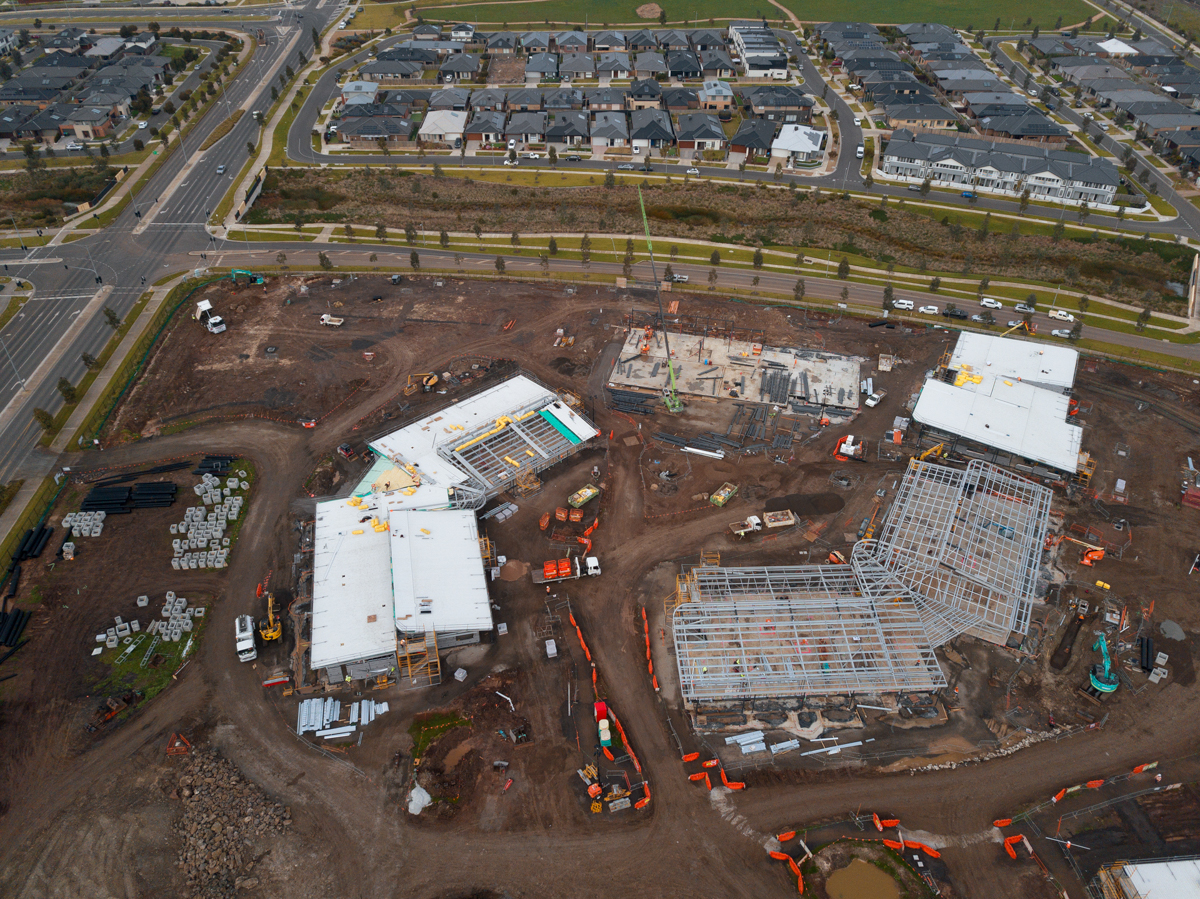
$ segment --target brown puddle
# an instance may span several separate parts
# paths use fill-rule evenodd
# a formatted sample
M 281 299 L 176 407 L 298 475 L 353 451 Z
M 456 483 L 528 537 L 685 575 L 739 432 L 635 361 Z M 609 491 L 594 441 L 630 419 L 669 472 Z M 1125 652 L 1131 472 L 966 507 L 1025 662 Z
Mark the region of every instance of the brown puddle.
M 838 870 L 829 876 L 826 883 L 826 891 L 831 899 L 899 899 L 899 886 L 893 878 L 875 866 L 860 859 L 855 859 L 846 867 Z

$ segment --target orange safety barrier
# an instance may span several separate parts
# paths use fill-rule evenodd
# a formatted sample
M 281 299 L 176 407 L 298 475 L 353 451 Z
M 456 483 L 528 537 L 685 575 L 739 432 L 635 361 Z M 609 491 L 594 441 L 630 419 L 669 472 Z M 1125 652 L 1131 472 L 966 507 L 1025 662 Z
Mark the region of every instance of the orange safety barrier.
M 734 782 L 726 781 L 725 784 L 726 787 L 731 790 L 744 790 L 746 786 L 744 782 Z
M 651 793 L 650 788 L 648 782 L 643 783 L 644 793 L 644 798 L 648 801 L 651 797 Z
M 656 692 L 660 689 L 658 684 L 656 675 L 653 675 L 652 678 L 653 687 Z
M 716 767 L 720 763 L 718 759 L 713 759 L 702 762 L 703 767 L 708 768 Z
M 1002 819 L 998 819 L 993 822 L 994 826 L 999 828 L 1008 826 L 1012 823 L 1012 819 L 1008 818 L 1004 818 Z
M 903 842 L 885 839 L 881 842 L 888 848 L 898 851 L 903 850 Z
M 795 860 L 788 856 L 788 863 L 792 873 L 799 877 L 801 874 L 799 867 L 796 863 Z
M 876 826 L 877 831 L 882 832 L 883 826 L 878 814 L 872 813 L 873 821 L 875 828 Z
M 644 607 L 642 607 L 641 612 L 642 617 L 644 622 L 647 622 L 647 614 Z
M 699 752 L 692 752 L 694 753 L 689 753 L 682 756 L 682 761 L 687 762 L 696 760 L 699 756 Z
M 1006 852 L 1014 861 L 1017 857 L 1015 850 L 1011 847 L 1013 846 L 1007 842 L 1003 845 Z
M 940 852 L 929 847 L 923 847 L 925 852 L 932 858 L 940 858 L 941 856 Z
M 1052 801 L 1056 803 L 1062 800 L 1066 793 L 1066 789 L 1064 788 L 1057 793 L 1052 797 Z
M 1097 789 L 1102 786 L 1106 782 L 1102 779 L 1098 780 L 1093 780 L 1086 783 L 1087 788 L 1092 789 Z
M 710 791 L 712 790 L 712 785 L 709 777 L 706 773 L 704 781 L 707 789 Z
M 914 849 L 919 849 L 923 846 L 921 843 L 907 840 L 904 840 L 903 843 L 905 848 Z
M 635 809 L 641 809 L 647 806 L 650 802 L 649 798 L 644 798 L 637 801 L 634 805 Z
M 893 828 L 898 826 L 900 822 L 899 819 L 885 819 L 881 821 L 884 828 Z
M 789 831 L 777 835 L 776 839 L 781 842 L 785 842 L 789 841 L 795 837 L 796 833 L 795 831 Z
M 610 750 L 606 747 L 602 747 L 603 752 L 605 756 L 610 762 L 614 761 L 614 757 Z
M 803 879 L 801 875 L 797 875 L 797 881 L 798 893 L 803 896 L 804 890 L 804 884 Z
M 788 854 L 782 852 L 776 851 L 768 851 L 771 858 L 778 860 L 787 861 L 792 859 Z
M 574 618 L 573 613 L 569 613 L 569 618 L 570 624 L 574 627 L 579 628 Z
M 688 775 L 688 779 L 691 781 L 698 781 L 704 779 L 706 776 L 706 772 L 700 772 Z
M 653 665 L 652 661 L 648 663 L 648 668 L 649 672 L 653 677 Z
M 596 690 L 597 686 L 597 670 L 593 666 L 592 672 L 592 676 L 594 691 Z
M 1024 839 L 1023 835 L 1017 834 L 1019 835 L 1014 835 L 1007 838 L 1004 841 L 1006 845 L 1013 845 L 1020 842 Z

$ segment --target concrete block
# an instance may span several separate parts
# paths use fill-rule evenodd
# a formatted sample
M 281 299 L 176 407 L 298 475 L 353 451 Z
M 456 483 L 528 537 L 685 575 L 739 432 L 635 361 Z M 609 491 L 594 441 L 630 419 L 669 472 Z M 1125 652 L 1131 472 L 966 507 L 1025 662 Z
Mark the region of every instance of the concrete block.
M 137 620 L 130 621 L 130 625 L 132 632 L 136 633 L 140 632 L 141 628 L 140 622 Z
M 106 629 L 106 636 L 109 638 L 116 636 L 116 627 L 110 627 Z
M 181 628 L 182 632 L 188 632 L 192 631 L 193 627 L 193 622 L 189 619 L 184 619 Z
M 119 642 L 118 638 L 115 636 L 109 636 L 106 641 L 106 647 L 112 649 L 117 647 Z
M 128 636 L 131 632 L 131 627 L 127 624 L 123 623 L 116 626 L 116 632 L 119 637 L 123 637 Z
M 147 595 L 142 595 L 137 598 L 136 604 L 139 608 L 143 608 L 148 606 L 149 598 Z
M 108 633 L 102 633 L 97 635 L 96 636 L 96 642 L 100 643 L 105 642 L 108 638 Z
M 114 620 L 114 623 L 118 626 L 120 626 L 123 622 L 123 620 L 121 616 L 116 616 Z
M 204 617 L 205 613 L 206 607 L 196 607 L 194 611 L 194 617 L 199 618 Z
M 100 655 L 103 651 L 103 647 L 94 647 L 91 653 L 92 657 Z

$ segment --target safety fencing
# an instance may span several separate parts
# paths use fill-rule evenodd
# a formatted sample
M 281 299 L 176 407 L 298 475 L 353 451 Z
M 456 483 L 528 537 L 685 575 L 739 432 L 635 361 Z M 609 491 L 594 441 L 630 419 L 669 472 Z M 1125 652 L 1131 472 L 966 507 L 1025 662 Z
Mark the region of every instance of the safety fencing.
M 13 573 L 13 563 L 17 548 L 27 530 L 40 528 L 44 523 L 59 495 L 69 480 L 61 474 L 57 481 L 53 478 L 46 478 L 28 503 L 8 534 L 0 545 L 0 566 L 4 571 L 0 581 L 0 589 L 7 584 Z

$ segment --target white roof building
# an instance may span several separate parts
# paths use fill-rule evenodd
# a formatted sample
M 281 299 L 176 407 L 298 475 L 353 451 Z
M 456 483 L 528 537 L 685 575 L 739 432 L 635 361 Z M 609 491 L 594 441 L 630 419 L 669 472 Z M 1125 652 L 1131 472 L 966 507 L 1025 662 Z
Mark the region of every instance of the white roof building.
M 960 335 L 947 368 L 955 370 L 1008 378 L 1052 389 L 1069 390 L 1074 384 L 1079 355 L 1075 349 L 1046 343 L 1002 337 L 995 335 L 964 331 Z
M 467 123 L 467 115 L 465 111 L 440 109 L 429 111 L 426 115 L 419 130 L 419 139 L 436 142 L 443 143 L 462 137 Z
M 430 630 L 441 633 L 490 630 L 492 626 L 491 608 L 474 512 L 469 510 L 425 512 L 393 510 L 389 512 L 390 536 L 390 564 L 393 592 L 395 629 L 402 633 L 420 634 Z
M 1098 46 L 1105 51 L 1111 56 L 1130 56 L 1139 54 L 1139 50 L 1116 38 L 1112 38 L 1098 43 Z
M 806 161 L 818 158 L 824 151 L 827 132 L 797 124 L 784 124 L 771 146 L 771 156 L 786 157 L 790 160 Z

